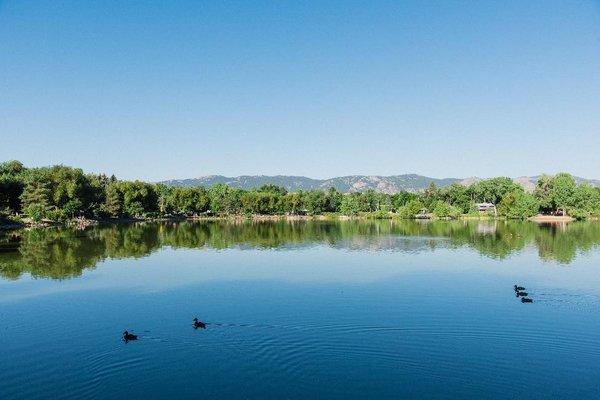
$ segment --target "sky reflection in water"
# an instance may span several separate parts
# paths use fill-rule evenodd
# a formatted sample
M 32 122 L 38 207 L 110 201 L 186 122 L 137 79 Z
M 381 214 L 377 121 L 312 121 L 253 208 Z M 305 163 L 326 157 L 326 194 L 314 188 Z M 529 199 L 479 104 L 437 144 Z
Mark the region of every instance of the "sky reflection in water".
M 21 231 L 3 235 L 0 256 L 0 399 L 37 398 L 197 398 L 200 392 L 204 398 L 515 398 L 527 393 L 527 399 L 564 398 L 597 398 L 600 360 L 600 225 L 579 223 L 561 227 L 543 226 L 528 223 L 373 221 L 329 222 L 318 221 L 294 223 L 229 223 L 221 222 L 108 226 L 79 231 L 62 229 Z M 514 283 L 526 286 L 535 303 L 523 306 L 511 290 Z M 140 334 L 140 340 L 126 345 L 118 339 L 125 328 Z M 190 327 L 194 315 L 210 323 L 206 330 L 196 331 Z

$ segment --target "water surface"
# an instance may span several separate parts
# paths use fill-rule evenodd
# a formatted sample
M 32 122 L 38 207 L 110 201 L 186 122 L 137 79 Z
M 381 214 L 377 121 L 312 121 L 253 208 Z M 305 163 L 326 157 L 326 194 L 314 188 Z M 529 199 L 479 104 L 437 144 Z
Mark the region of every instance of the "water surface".
M 316 398 L 540 399 L 557 398 L 599 399 L 600 393 L 600 224 L 586 223 L 541 226 L 530 223 L 475 222 L 316 221 L 308 222 L 216 222 L 113 225 L 79 231 L 64 229 L 16 231 L 0 236 L 0 399 L 163 398 L 283 399 Z M 515 282 L 526 287 L 534 304 L 522 304 L 511 289 Z M 139 341 L 126 343 L 119 339 L 124 328 L 140 334 Z M 209 324 L 206 330 L 193 330 L 190 322 L 195 315 Z

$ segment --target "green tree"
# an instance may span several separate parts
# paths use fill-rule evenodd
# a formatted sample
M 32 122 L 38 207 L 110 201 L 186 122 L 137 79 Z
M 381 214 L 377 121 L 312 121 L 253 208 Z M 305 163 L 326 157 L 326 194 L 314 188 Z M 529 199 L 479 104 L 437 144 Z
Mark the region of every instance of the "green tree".
M 50 187 L 50 183 L 39 176 L 29 180 L 25 186 L 21 197 L 23 210 L 32 220 L 37 221 L 47 217 L 51 209 L 50 197 L 51 193 Z
M 269 215 L 277 214 L 282 211 L 282 207 L 281 203 L 283 197 L 276 193 L 272 192 L 251 191 L 247 192 L 244 192 L 241 196 L 242 207 L 244 212 L 256 214 Z
M 234 214 L 241 211 L 241 197 L 244 191 L 240 189 L 236 190 L 224 184 L 214 184 L 208 191 L 208 196 L 210 200 L 210 210 L 216 214 Z
M 63 209 L 66 204 L 72 200 L 79 199 L 79 206 L 82 207 L 84 203 L 80 200 L 83 198 L 87 183 L 86 178 L 81 169 L 70 168 L 70 167 L 59 165 L 48 168 L 47 172 L 52 184 L 52 202 L 58 209 Z M 79 212 L 83 210 L 75 210 Z
M 149 216 L 158 211 L 158 196 L 153 186 L 149 184 L 139 181 L 133 182 L 119 182 L 119 189 L 123 196 L 123 210 L 126 215 L 130 217 L 139 218 Z
M 283 187 L 278 186 L 273 184 L 266 184 L 262 186 L 256 191 L 264 193 L 271 193 L 276 195 L 283 196 L 287 194 L 287 190 Z
M 7 210 L 8 214 L 21 212 L 21 199 L 20 199 L 24 186 L 24 181 L 23 181 L 26 170 L 21 162 L 15 161 L 9 161 L 0 164 L 0 210 Z
M 120 217 L 123 212 L 123 197 L 121 192 L 119 189 L 119 184 L 115 182 L 111 182 L 106 188 L 106 198 L 104 203 L 102 206 L 102 211 L 106 213 L 109 217 L 114 218 Z
M 0 175 L 4 175 L 17 176 L 21 175 L 26 169 L 21 162 L 20 162 L 16 160 L 13 160 L 1 163 L 0 164 Z
M 554 183 L 554 177 L 547 175 L 543 175 L 538 178 L 534 192 L 534 194 L 538 201 L 540 205 L 541 210 L 547 212 L 556 209 L 553 203 L 552 194 Z
M 499 215 L 512 219 L 524 219 L 536 215 L 539 211 L 539 202 L 533 195 L 520 191 L 515 191 L 506 195 L 502 200 L 498 206 L 498 211 Z
M 349 216 L 358 215 L 361 210 L 360 204 L 360 200 L 361 194 L 359 193 L 352 193 L 343 196 L 341 203 L 340 209 L 342 214 Z
M 315 190 L 307 193 L 305 199 L 305 203 L 307 210 L 310 215 L 316 215 L 321 214 L 325 211 L 326 203 L 326 196 L 324 191 L 320 190 Z
M 556 208 L 561 209 L 564 215 L 567 215 L 567 210 L 574 205 L 573 204 L 576 187 L 576 183 L 571 175 L 566 173 L 560 173 L 555 176 L 551 194 L 552 201 Z
M 74 218 L 75 216 L 79 216 L 82 211 L 83 205 L 82 201 L 78 198 L 74 198 L 67 201 L 63 208 L 64 214 L 70 218 Z
M 424 206 L 429 209 L 432 209 L 435 204 L 440 198 L 440 191 L 433 181 L 431 182 L 428 188 L 424 190 L 420 197 L 420 199 Z
M 107 188 L 111 181 L 106 175 L 102 174 L 97 175 L 93 174 L 87 174 L 85 177 L 85 182 L 81 194 L 82 210 L 83 208 L 85 216 L 96 218 L 102 218 L 103 216 L 102 206 L 106 200 L 106 194 Z
M 407 204 L 409 201 L 418 199 L 418 195 L 417 194 L 405 191 L 402 191 L 391 195 L 390 198 L 392 206 L 393 209 L 397 211 L 399 208 Z
M 298 213 L 305 208 L 303 198 L 304 197 L 302 192 L 296 192 L 294 193 L 287 193 L 282 199 L 284 211 L 293 215 Z
M 520 185 L 512 181 L 512 179 L 507 177 L 499 177 L 491 179 L 483 180 L 475 184 L 470 188 L 476 201 L 479 202 L 489 202 L 497 205 L 502 199 L 503 197 L 509 193 L 517 191 L 524 191 Z
M 343 195 L 336 188 L 331 187 L 327 191 L 325 195 L 325 204 L 324 208 L 326 212 L 340 212 Z
M 461 210 L 457 208 L 446 202 L 440 200 L 436 202 L 433 208 L 432 213 L 435 217 L 440 218 L 450 218 L 454 219 L 459 217 L 461 213 Z
M 410 200 L 407 204 L 403 206 L 398 210 L 398 214 L 399 214 L 401 218 L 412 219 L 419 214 L 424 207 L 423 203 L 418 200 Z
M 458 183 L 455 183 L 446 187 L 441 190 L 440 196 L 442 200 L 450 204 L 459 209 L 461 213 L 468 213 L 472 206 L 473 202 L 471 196 L 470 189 Z
M 210 201 L 206 189 L 203 187 L 198 187 L 190 189 L 192 198 L 192 205 L 193 203 L 192 209 L 194 213 L 203 213 L 208 210 Z

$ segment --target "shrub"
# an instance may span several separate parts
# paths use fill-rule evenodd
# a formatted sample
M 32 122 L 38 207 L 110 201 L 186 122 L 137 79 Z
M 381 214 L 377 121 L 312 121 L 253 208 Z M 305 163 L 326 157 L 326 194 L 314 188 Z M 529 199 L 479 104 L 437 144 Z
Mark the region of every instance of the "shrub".
M 409 219 L 413 219 L 424 208 L 421 202 L 417 200 L 410 200 L 406 205 L 402 206 L 398 209 L 398 213 L 401 218 Z
M 392 217 L 389 211 L 383 210 L 380 210 L 376 211 L 369 213 L 366 214 L 367 218 L 376 219 L 391 219 Z
M 440 218 L 450 218 L 454 219 L 459 217 L 461 215 L 461 211 L 457 208 L 443 201 L 439 201 L 435 203 L 432 213 L 435 217 Z
M 539 210 L 539 202 L 533 195 L 520 191 L 515 191 L 506 195 L 502 200 L 498 206 L 498 214 L 510 219 L 524 219 L 536 215 Z

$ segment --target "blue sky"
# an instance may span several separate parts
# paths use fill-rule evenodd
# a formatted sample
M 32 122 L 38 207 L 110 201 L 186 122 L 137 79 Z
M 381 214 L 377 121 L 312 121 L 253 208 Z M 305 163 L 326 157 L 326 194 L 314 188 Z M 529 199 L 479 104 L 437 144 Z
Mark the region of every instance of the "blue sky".
M 114 173 L 121 178 L 155 180 L 215 174 L 293 174 L 320 178 L 353 174 L 389 175 L 415 172 L 435 177 L 514 176 L 563 171 L 600 179 L 600 3 L 596 1 L 434 2 L 338 2 L 316 1 L 162 2 L 0 1 L 0 160 L 17 159 L 32 167 L 57 163 L 82 167 L 85 171 Z

